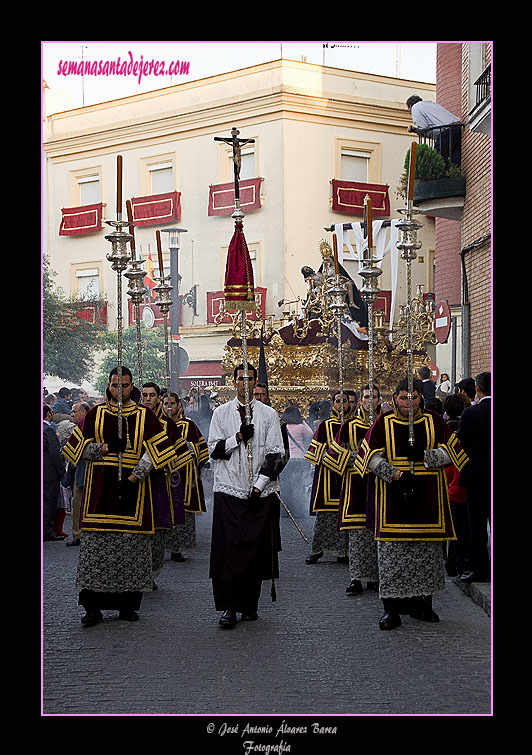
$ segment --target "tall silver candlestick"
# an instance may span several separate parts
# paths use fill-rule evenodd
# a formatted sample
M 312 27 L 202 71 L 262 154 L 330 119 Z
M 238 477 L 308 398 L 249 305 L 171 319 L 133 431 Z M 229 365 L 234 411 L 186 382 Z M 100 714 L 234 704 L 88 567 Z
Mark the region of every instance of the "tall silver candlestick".
M 142 259 L 133 259 L 123 275 L 129 280 L 127 292 L 134 306 L 135 312 L 136 333 L 137 347 L 137 358 L 139 382 L 139 387 L 142 388 L 143 382 L 142 349 L 140 305 L 143 301 L 145 296 L 145 290 L 144 279 L 146 272 L 142 266 Z
M 122 415 L 123 398 L 122 379 L 123 326 L 122 317 L 122 274 L 131 258 L 127 248 L 128 241 L 132 238 L 130 234 L 122 230 L 124 226 L 129 226 L 128 221 L 122 221 L 120 214 L 116 221 L 107 221 L 107 224 L 117 229 L 105 237 L 112 245 L 112 251 L 106 255 L 106 259 L 111 263 L 111 267 L 117 274 L 117 366 L 118 388 L 117 403 L 118 425 L 118 438 L 123 438 Z M 118 459 L 118 480 L 122 480 L 122 455 L 120 451 Z
M 343 399 L 343 369 L 342 346 L 342 332 L 341 328 L 343 315 L 348 311 L 347 305 L 348 279 L 337 272 L 339 266 L 335 263 L 335 272 L 334 276 L 328 278 L 327 284 L 325 290 L 327 298 L 327 307 L 333 314 L 336 320 L 338 359 L 338 363 L 339 391 L 341 395 L 340 408 L 340 417 L 342 424 L 344 420 Z
M 166 373 L 166 385 L 168 400 L 168 415 L 171 416 L 170 386 L 171 388 L 170 377 L 169 342 L 168 335 L 168 314 L 173 301 L 170 297 L 170 293 L 173 289 L 173 286 L 169 284 L 171 279 L 170 275 L 155 276 L 155 280 L 160 282 L 152 289 L 158 293 L 157 305 L 163 314 L 164 320 L 165 359 Z
M 140 305 L 144 299 L 145 291 L 144 280 L 145 272 L 142 266 L 142 259 L 136 257 L 136 247 L 134 233 L 133 211 L 131 201 L 127 199 L 126 203 L 128 220 L 130 225 L 131 239 L 130 243 L 131 253 L 131 263 L 125 274 L 129 281 L 129 285 L 127 292 L 131 299 L 134 306 L 135 314 L 137 345 L 137 357 L 139 386 L 142 391 L 143 380 L 142 357 L 141 323 L 140 320 Z
M 400 239 L 396 245 L 401 251 L 401 258 L 406 261 L 407 283 L 407 300 L 404 311 L 405 312 L 407 333 L 408 385 L 409 417 L 409 445 L 414 446 L 413 409 L 413 361 L 412 332 L 413 328 L 411 307 L 412 297 L 411 263 L 417 256 L 417 251 L 423 244 L 417 240 L 417 232 L 423 225 L 414 220 L 412 216 L 421 212 L 414 207 L 412 200 L 408 198 L 405 208 L 397 210 L 406 216 L 398 222 L 397 226 L 400 232 Z M 410 472 L 414 472 L 414 462 L 410 461 Z

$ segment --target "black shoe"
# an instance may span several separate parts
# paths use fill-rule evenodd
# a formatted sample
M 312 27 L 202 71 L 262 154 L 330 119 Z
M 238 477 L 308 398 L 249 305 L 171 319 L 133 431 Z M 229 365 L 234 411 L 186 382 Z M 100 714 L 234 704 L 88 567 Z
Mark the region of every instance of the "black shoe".
M 54 533 L 51 535 L 43 537 L 43 541 L 55 541 L 64 540 L 66 536 L 61 535 Z
M 349 563 L 349 559 L 346 555 L 345 557 L 337 557 L 337 562 L 340 563 L 348 564 Z
M 425 597 L 415 597 L 411 599 L 410 604 L 409 616 L 415 619 L 428 622 L 439 622 L 439 618 L 432 608 L 432 596 L 427 596 Z
M 241 616 L 241 621 L 253 621 L 258 619 L 258 613 L 256 612 L 255 612 L 247 614 L 248 613 L 242 613 Z
M 80 544 L 80 538 L 74 538 L 66 542 L 66 546 L 79 546 Z
M 139 619 L 139 615 L 134 611 L 127 611 L 129 612 L 120 611 L 119 614 L 119 618 L 120 620 L 131 621 L 138 621 Z
M 315 554 L 311 554 L 305 559 L 305 563 L 308 564 L 315 564 L 319 559 L 323 557 L 323 552 L 322 552 Z
M 81 618 L 81 622 L 83 626 L 93 626 L 103 621 L 103 616 L 100 610 L 95 610 L 93 611 L 89 611 Z
M 227 628 L 231 628 L 235 626 L 237 622 L 236 612 L 232 610 L 225 610 L 219 620 L 220 626 Z
M 359 580 L 353 579 L 350 584 L 346 590 L 346 594 L 350 595 L 354 595 L 359 594 L 363 592 L 363 588 L 362 584 Z
M 172 561 L 178 562 L 182 562 L 186 560 L 180 552 L 178 553 L 172 552 L 170 557 Z
M 468 574 L 463 574 L 460 578 L 460 582 L 468 584 L 474 582 L 490 582 L 490 577 L 480 574 L 476 572 L 472 572 Z
M 367 590 L 370 590 L 378 592 L 379 590 L 379 582 L 370 582 L 372 581 L 366 583 Z
M 379 628 L 382 630 L 390 630 L 402 625 L 402 623 L 399 614 L 392 613 L 388 612 L 389 613 L 384 614 L 379 621 Z
M 439 618 L 437 614 L 431 609 L 427 611 L 413 612 L 408 614 L 412 618 L 423 621 L 437 623 L 435 622 L 439 622 Z

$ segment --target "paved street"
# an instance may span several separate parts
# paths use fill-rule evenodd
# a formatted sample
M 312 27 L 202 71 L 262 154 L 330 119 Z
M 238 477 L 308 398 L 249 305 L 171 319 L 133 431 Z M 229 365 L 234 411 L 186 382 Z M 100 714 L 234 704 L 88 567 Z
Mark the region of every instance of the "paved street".
M 280 555 L 281 578 L 276 581 L 277 602 L 270 601 L 270 582 L 264 582 L 258 621 L 238 624 L 232 631 L 219 628 L 208 573 L 212 505 L 208 500 L 209 512 L 196 518 L 198 546 L 182 564 L 168 560 L 157 581 L 160 589 L 143 597 L 139 623 L 120 622 L 115 612 L 104 612 L 105 622 L 87 629 L 79 623 L 84 610 L 76 604 L 75 575 L 79 548 L 66 547 L 64 541 L 43 543 L 43 714 L 200 714 L 203 728 L 213 716 L 218 743 L 242 736 L 243 720 L 238 735 L 218 731 L 224 716 L 270 714 L 288 716 L 312 714 L 319 720 L 331 716 L 387 714 L 491 714 L 491 624 L 489 615 L 448 579 L 446 590 L 433 599 L 441 622 L 429 625 L 405 616 L 401 628 L 385 632 L 377 628 L 383 605 L 374 591 L 351 598 L 344 593 L 349 582 L 347 565 L 324 559 L 312 566 L 303 562 L 310 549 L 289 519 L 282 516 L 283 551 Z M 312 535 L 313 518 L 299 518 L 309 541 Z M 67 515 L 65 530 L 71 526 Z M 282 732 L 272 743 L 279 743 Z

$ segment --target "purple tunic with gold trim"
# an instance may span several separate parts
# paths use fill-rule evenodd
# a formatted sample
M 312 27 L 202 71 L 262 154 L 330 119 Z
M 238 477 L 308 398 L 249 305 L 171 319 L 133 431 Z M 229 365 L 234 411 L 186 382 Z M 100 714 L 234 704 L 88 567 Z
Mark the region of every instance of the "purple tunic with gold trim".
M 197 514 L 206 512 L 205 497 L 200 472 L 201 468 L 209 458 L 209 453 L 207 443 L 205 439 L 194 422 L 186 417 L 176 421 L 177 431 L 181 438 L 189 444 L 190 450 L 186 463 L 181 471 L 184 497 L 184 508 L 186 512 Z
M 344 422 L 323 459 L 324 466 L 342 477 L 338 518 L 338 530 L 366 529 L 366 504 L 368 492 L 368 474 L 362 476 L 354 467 L 351 460 L 353 454 L 357 452 L 370 427 L 370 422 L 363 409 L 359 409 L 357 416 Z
M 310 500 L 310 515 L 314 515 L 320 511 L 331 512 L 338 512 L 340 502 L 341 477 L 335 472 L 325 466 L 323 462 L 324 456 L 333 443 L 336 434 L 342 425 L 339 412 L 333 408 L 331 417 L 321 422 L 318 426 L 304 458 L 316 467 L 314 473 L 313 483 Z
M 447 482 L 443 466 L 430 466 L 427 453 L 424 461 L 416 461 L 414 467 L 414 495 L 405 500 L 395 483 L 385 481 L 379 474 L 379 468 L 375 468 L 375 493 L 372 501 L 368 500 L 368 522 L 375 518 L 375 538 L 381 541 L 439 541 L 456 539 L 449 503 Z M 409 471 L 409 463 L 406 454 L 408 448 L 409 426 L 408 418 L 392 410 L 380 416 L 371 427 L 361 445 L 355 461 L 355 469 L 362 475 L 368 471 L 373 457 L 377 460 L 382 457 L 382 463 L 403 471 Z M 438 414 L 425 409 L 414 416 L 414 447 L 424 450 L 444 449 L 450 460 L 459 470 L 469 461 L 456 436 Z
M 81 529 L 85 532 L 111 532 L 154 533 L 154 517 L 148 478 L 139 481 L 132 496 L 124 499 L 119 496 L 118 465 L 118 453 L 107 453 L 87 460 L 81 514 Z M 152 410 L 131 401 L 123 404 L 122 411 L 125 434 L 122 436 L 129 440 L 129 448 L 122 452 L 122 480 L 126 479 L 139 464 L 144 453 L 148 454 L 155 470 L 168 466 L 173 469 L 176 462 L 174 445 L 170 442 L 166 430 Z M 118 436 L 118 412 L 116 403 L 109 400 L 104 404 L 93 407 L 85 416 L 82 428 L 77 426 L 61 452 L 73 465 L 77 465 L 90 443 L 105 444 Z

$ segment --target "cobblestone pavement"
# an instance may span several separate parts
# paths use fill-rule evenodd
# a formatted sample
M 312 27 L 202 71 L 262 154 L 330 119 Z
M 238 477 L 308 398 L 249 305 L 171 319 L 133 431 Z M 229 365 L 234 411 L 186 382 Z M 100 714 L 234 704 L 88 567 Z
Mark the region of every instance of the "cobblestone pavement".
M 445 591 L 433 599 L 441 622 L 429 625 L 405 616 L 401 627 L 385 632 L 377 628 L 383 605 L 374 591 L 353 598 L 344 594 L 349 581 L 347 565 L 326 557 L 313 566 L 303 563 L 310 549 L 286 515 L 281 520 L 283 550 L 280 556 L 281 577 L 276 581 L 277 601 L 270 601 L 270 582 L 264 582 L 258 621 L 239 623 L 232 631 L 219 628 L 208 571 L 212 504 L 208 513 L 197 517 L 197 548 L 180 564 L 167 559 L 157 582 L 159 589 L 144 596 L 138 623 L 121 622 L 115 612 L 106 611 L 104 623 L 86 629 L 79 623 L 84 610 L 76 604 L 75 575 L 79 548 L 65 546 L 64 541 L 43 543 L 43 597 L 42 714 L 80 715 L 85 714 L 177 714 L 198 717 L 203 731 L 213 718 L 218 753 L 232 735 L 219 730 L 233 716 L 275 715 L 283 717 L 326 716 L 350 716 L 403 714 L 410 715 L 491 715 L 491 620 L 487 613 L 448 578 Z M 297 517 L 307 537 L 311 541 L 313 518 Z M 239 721 L 240 731 L 232 737 L 243 737 L 247 719 Z M 280 746 L 281 732 L 271 742 Z M 240 741 L 234 752 L 245 752 Z M 304 717 L 306 727 L 315 719 Z

